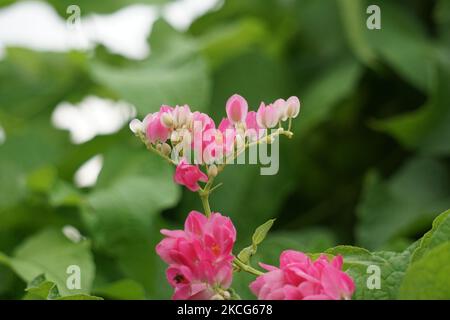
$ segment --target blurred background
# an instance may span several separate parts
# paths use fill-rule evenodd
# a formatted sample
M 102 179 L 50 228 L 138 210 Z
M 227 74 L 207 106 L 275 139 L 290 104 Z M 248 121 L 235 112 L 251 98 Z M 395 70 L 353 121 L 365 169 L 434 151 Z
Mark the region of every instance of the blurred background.
M 225 101 L 234 92 L 245 96 L 254 110 L 260 101 L 271 102 L 280 97 L 299 96 L 302 102 L 301 114 L 294 122 L 294 139 L 280 142 L 280 172 L 274 176 L 261 176 L 257 165 L 231 166 L 217 180 L 225 184 L 210 197 L 212 209 L 232 218 L 239 233 L 235 252 L 248 245 L 253 230 L 271 217 L 278 220 L 254 260 L 275 264 L 283 248 L 317 253 L 338 244 L 351 244 L 374 250 L 401 251 L 428 230 L 434 217 L 450 206 L 450 0 L 359 1 L 355 0 L 202 0 L 26 1 L 0 0 L 0 299 L 24 298 L 26 285 L 41 273 L 55 282 L 64 297 L 67 265 L 79 265 L 82 273 L 82 292 L 113 299 L 167 299 L 172 291 L 165 279 L 164 266 L 153 249 L 161 239 L 159 228 L 179 228 L 190 210 L 202 210 L 198 196 L 172 183 L 173 168 L 146 150 L 127 128 L 129 120 L 157 110 L 161 104 L 189 104 L 191 109 L 211 113 L 217 123 L 225 114 Z M 366 8 L 373 3 L 381 8 L 381 30 L 368 30 Z M 237 274 L 233 286 L 243 298 L 253 298 L 246 287 L 253 277 Z

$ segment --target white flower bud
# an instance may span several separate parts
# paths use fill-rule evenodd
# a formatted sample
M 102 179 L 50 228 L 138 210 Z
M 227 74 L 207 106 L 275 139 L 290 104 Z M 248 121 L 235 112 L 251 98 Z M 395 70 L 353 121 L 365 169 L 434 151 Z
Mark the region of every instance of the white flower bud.
M 78 243 L 84 238 L 76 228 L 70 225 L 67 225 L 63 227 L 62 231 L 65 236 L 70 240 L 75 243 Z
M 300 102 L 298 98 L 294 96 L 292 97 L 291 97 L 287 100 L 286 115 L 290 118 L 295 118 L 298 116 L 300 109 Z
M 180 141 L 180 137 L 178 132 L 177 131 L 173 131 L 171 135 L 171 138 L 170 138 L 172 142 L 172 143 L 176 143 Z
M 165 143 L 163 143 L 160 148 L 160 150 L 163 155 L 168 156 L 171 152 L 172 150 L 169 144 Z
M 208 171 L 207 172 L 209 177 L 216 177 L 218 173 L 218 169 L 216 165 L 213 164 L 208 167 Z
M 134 119 L 129 123 L 129 127 L 132 132 L 136 134 L 136 133 L 144 131 L 143 130 L 143 124 L 140 120 L 136 119 Z
M 168 112 L 166 112 L 162 114 L 161 118 L 161 122 L 164 126 L 168 128 L 172 128 L 174 124 L 173 118 L 171 114 Z

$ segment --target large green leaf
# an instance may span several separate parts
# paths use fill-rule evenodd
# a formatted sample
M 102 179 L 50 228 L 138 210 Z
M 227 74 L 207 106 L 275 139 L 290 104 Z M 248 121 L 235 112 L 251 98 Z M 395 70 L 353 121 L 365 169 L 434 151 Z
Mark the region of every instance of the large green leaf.
M 449 154 L 450 150 L 450 127 L 448 124 L 450 121 L 450 92 L 448 89 L 448 84 L 450 80 L 450 65 L 446 65 L 442 64 L 438 69 L 436 78 L 436 82 L 431 93 L 431 97 L 425 106 L 417 110 L 388 119 L 375 122 L 375 128 L 387 132 L 392 135 L 405 146 L 410 149 L 416 149 L 422 152 L 434 155 Z
M 359 221 L 356 231 L 358 243 L 365 247 L 377 249 L 398 235 L 412 235 L 416 232 L 420 231 L 440 212 L 450 207 L 450 192 L 449 175 L 444 165 L 435 160 L 427 158 L 416 158 L 405 164 L 396 174 L 386 181 L 382 181 L 376 174 L 369 174 L 358 210 Z
M 132 66 L 122 67 L 107 65 L 103 63 L 96 62 L 91 65 L 92 76 L 99 83 L 110 89 L 117 97 L 128 101 L 134 104 L 141 115 L 157 111 L 162 104 L 175 105 L 189 104 L 195 109 L 205 109 L 209 103 L 209 91 L 210 83 L 206 63 L 196 52 L 196 45 L 191 41 L 181 36 L 160 21 L 154 27 L 151 37 L 152 53 L 147 60 Z
M 435 247 L 429 251 L 419 260 L 411 264 L 406 273 L 400 289 L 400 298 L 403 299 L 450 299 L 450 279 L 449 275 L 450 255 L 450 240 Z
M 418 88 L 424 91 L 428 91 L 432 85 L 433 70 L 435 53 L 432 44 L 426 36 L 425 28 L 421 23 L 414 15 L 411 8 L 402 8 L 396 3 L 385 1 L 364 1 L 363 12 L 354 12 L 354 14 L 360 14 L 368 17 L 364 10 L 371 4 L 378 4 L 381 11 L 381 30 L 369 30 L 364 24 L 360 26 L 373 51 L 377 53 L 382 60 L 386 62 L 398 73 L 406 80 Z
M 36 52 L 27 49 L 9 48 L 5 59 L 0 60 L 0 100 L 0 120 L 5 119 L 6 128 L 15 123 L 21 123 L 22 119 L 16 117 L 34 118 L 44 113 L 49 114 L 59 101 L 64 99 L 77 98 L 82 91 L 91 85 L 86 69 L 86 55 L 79 52 L 60 53 Z
M 112 149 L 104 155 L 104 166 L 98 180 L 98 184 L 89 196 L 83 210 L 83 217 L 91 233 L 95 244 L 98 249 L 117 259 L 119 265 L 127 277 L 138 282 L 144 286 L 149 294 L 155 289 L 156 281 L 154 274 L 156 268 L 154 247 L 160 239 L 158 232 L 158 214 L 161 210 L 175 205 L 180 195 L 179 188 L 172 182 L 172 175 L 173 171 L 167 163 L 158 158 L 158 156 L 147 151 L 144 146 L 139 146 L 139 149 L 119 147 Z
M 125 300 L 141 300 L 145 299 L 145 293 L 144 289 L 140 284 L 135 281 L 127 279 L 123 279 L 106 285 L 98 288 L 94 290 L 96 294 L 112 299 Z
M 433 222 L 432 229 L 423 236 L 419 244 L 412 257 L 412 261 L 414 262 L 420 259 L 429 251 L 438 245 L 445 242 L 450 241 L 450 210 L 447 210 L 438 216 Z
M 353 278 L 356 288 L 353 298 L 358 300 L 377 299 L 396 299 L 398 295 L 398 291 L 407 268 L 408 267 L 411 254 L 416 245 L 413 245 L 401 253 L 385 251 L 375 252 L 370 252 L 364 249 L 350 246 L 340 246 L 324 251 L 328 254 L 333 255 L 342 255 L 344 260 L 344 265 L 343 269 Z M 369 278 L 372 274 L 368 272 L 370 266 L 375 266 L 379 268 L 380 272 L 380 289 L 375 288 L 369 289 L 367 283 Z
M 361 70 L 359 66 L 354 61 L 346 61 L 338 63 L 322 74 L 304 89 L 304 93 L 300 97 L 302 104 L 302 109 L 299 118 L 295 120 L 294 132 L 298 132 L 304 134 L 321 122 L 330 118 L 333 110 L 340 102 L 351 94 L 360 76 Z
M 55 283 L 61 296 L 79 294 L 89 294 L 95 274 L 95 268 L 92 255 L 90 249 L 90 242 L 86 240 L 79 243 L 73 243 L 64 236 L 61 231 L 53 229 L 47 229 L 29 238 L 22 244 L 18 247 L 13 256 L 9 257 L 0 253 L 0 262 L 3 262 L 16 272 L 24 281 L 30 282 L 43 273 L 48 280 Z M 74 265 L 79 266 L 81 273 L 81 289 L 69 289 L 66 284 L 67 278 L 71 275 L 67 273 L 68 267 Z
M 26 289 L 26 294 L 23 300 L 102 300 L 102 298 L 96 296 L 92 296 L 87 294 L 77 294 L 62 296 L 61 295 L 56 284 L 54 282 L 47 280 L 44 274 L 42 274 L 31 281 L 28 285 Z

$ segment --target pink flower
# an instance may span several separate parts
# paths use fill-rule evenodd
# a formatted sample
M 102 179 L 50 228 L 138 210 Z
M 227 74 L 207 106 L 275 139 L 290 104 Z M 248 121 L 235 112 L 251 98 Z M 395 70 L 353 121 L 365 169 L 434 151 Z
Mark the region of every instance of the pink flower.
M 186 220 L 184 230 L 161 230 L 162 234 L 166 236 L 156 247 L 157 254 L 169 265 L 166 274 L 169 283 L 175 290 L 172 298 L 176 300 L 183 299 L 210 299 L 218 293 L 217 289 L 228 289 L 232 281 L 232 262 L 233 258 L 232 253 L 233 246 L 236 239 L 236 231 L 230 219 L 214 212 L 209 218 L 196 211 L 191 211 Z
M 257 123 L 260 127 L 265 128 L 272 128 L 276 126 L 280 119 L 280 116 L 278 110 L 272 105 L 267 105 L 267 106 L 263 103 L 262 102 L 260 106 L 258 109 L 256 117 Z
M 247 128 L 246 135 L 253 141 L 257 140 L 263 136 L 264 132 L 263 128 L 260 127 L 257 122 L 257 115 L 255 111 L 251 111 L 247 113 L 246 122 L 246 130 Z
M 229 98 L 226 104 L 226 112 L 229 120 L 233 123 L 237 123 L 245 121 L 246 115 L 247 117 L 248 108 L 248 104 L 246 100 L 241 96 L 237 94 L 235 94 Z
M 250 284 L 251 291 L 261 300 L 331 300 L 350 299 L 355 289 L 354 283 L 350 276 L 342 271 L 343 258 L 339 256 L 334 257 L 330 262 L 325 255 L 321 255 L 314 263 L 310 258 L 303 253 L 291 250 L 285 250 L 280 257 L 280 268 L 267 265 L 261 264 L 268 272 L 258 277 L 255 281 Z
M 148 116 L 144 119 L 144 123 L 146 126 L 146 134 L 148 139 L 152 144 L 158 141 L 165 142 L 168 138 L 170 134 L 170 129 L 163 125 L 161 118 L 163 114 L 172 110 L 172 108 L 168 106 L 162 105 L 159 112 L 153 114 Z
M 203 182 L 207 182 L 208 178 L 206 174 L 201 171 L 196 165 L 192 165 L 188 164 L 186 160 L 182 159 L 177 165 L 174 177 L 174 181 L 179 184 L 186 186 L 190 190 L 194 192 L 199 191 L 200 187 L 198 183 L 199 181 Z

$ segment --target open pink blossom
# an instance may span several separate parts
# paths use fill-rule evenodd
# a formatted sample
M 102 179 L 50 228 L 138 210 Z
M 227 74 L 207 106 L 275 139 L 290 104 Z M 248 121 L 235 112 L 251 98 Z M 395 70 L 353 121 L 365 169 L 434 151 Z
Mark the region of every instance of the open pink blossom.
M 164 113 L 170 112 L 174 108 L 164 105 L 160 107 L 160 111 L 149 116 L 144 119 L 144 122 L 146 126 L 146 134 L 148 139 L 150 143 L 154 143 L 158 141 L 165 142 L 168 138 L 170 134 L 170 129 L 168 128 L 162 123 L 161 118 Z
M 303 253 L 291 250 L 285 250 L 280 257 L 280 266 L 279 268 L 263 264 L 260 265 L 268 271 L 268 272 L 258 277 L 255 281 L 250 284 L 250 288 L 255 295 L 261 300 L 331 300 L 350 299 L 355 289 L 354 283 L 350 276 L 342 271 L 343 258 L 337 255 L 330 262 L 325 255 L 321 255 L 315 262 Z
M 256 116 L 257 123 L 260 127 L 265 128 L 271 128 L 275 127 L 278 123 L 280 119 L 279 109 L 278 111 L 273 105 L 267 105 L 267 106 L 263 103 L 262 102 L 260 106 L 258 109 Z
M 210 299 L 217 294 L 218 289 L 223 290 L 228 289 L 231 284 L 233 271 L 232 262 L 233 258 L 232 251 L 236 238 L 236 231 L 230 219 L 218 213 L 212 213 L 209 218 L 196 211 L 191 211 L 185 222 L 184 230 L 161 230 L 162 234 L 166 236 L 156 247 L 157 254 L 169 265 L 166 274 L 169 283 L 175 290 L 172 298 L 176 300 L 183 299 Z
M 248 110 L 248 104 L 246 100 L 241 96 L 237 94 L 235 94 L 229 98 L 226 104 L 226 111 L 228 119 L 233 123 L 235 123 L 244 122 L 246 118 Z
M 186 186 L 190 190 L 194 192 L 199 191 L 200 187 L 198 183 L 199 181 L 204 182 L 208 182 L 208 176 L 200 170 L 198 166 L 194 165 L 188 164 L 186 160 L 182 159 L 177 165 L 174 177 L 174 181 L 179 184 Z

